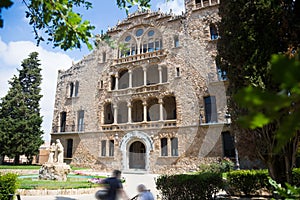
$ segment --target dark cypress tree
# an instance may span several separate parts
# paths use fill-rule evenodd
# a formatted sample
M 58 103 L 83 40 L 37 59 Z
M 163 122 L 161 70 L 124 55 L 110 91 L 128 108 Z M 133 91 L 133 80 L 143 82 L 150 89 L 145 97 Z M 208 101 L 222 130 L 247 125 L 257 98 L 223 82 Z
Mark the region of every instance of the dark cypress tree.
M 42 136 L 43 132 L 41 129 L 42 118 L 40 115 L 40 109 L 39 102 L 42 96 L 40 93 L 41 89 L 40 86 L 42 78 L 41 75 L 41 70 L 38 58 L 37 59 L 38 53 L 34 52 L 29 55 L 29 58 L 25 59 L 21 64 L 22 68 L 19 70 L 19 77 L 14 76 L 11 82 L 9 82 L 11 86 L 6 96 L 2 99 L 0 113 L 0 127 L 1 141 L 0 139 L 1 144 L 2 156 L 5 155 L 15 158 L 15 164 L 19 163 L 20 155 L 25 155 L 32 163 L 33 156 L 38 154 L 40 145 L 43 144 Z

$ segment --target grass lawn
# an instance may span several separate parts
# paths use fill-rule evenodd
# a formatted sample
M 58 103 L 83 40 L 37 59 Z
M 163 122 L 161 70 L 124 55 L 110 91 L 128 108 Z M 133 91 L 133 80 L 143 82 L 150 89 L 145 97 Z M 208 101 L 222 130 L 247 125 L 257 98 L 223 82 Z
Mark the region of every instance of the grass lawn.
M 21 169 L 36 170 L 40 169 L 42 167 L 39 165 L 0 165 L 0 169 Z M 87 170 L 87 168 L 73 167 L 72 165 L 71 168 L 73 170 Z
M 87 179 L 79 180 L 73 181 L 75 180 L 69 180 L 65 182 L 61 181 L 41 180 L 36 180 L 20 179 L 20 184 L 18 188 L 21 189 L 47 189 L 49 190 L 54 189 L 69 189 L 86 188 L 90 188 L 99 186 L 100 185 L 93 184 L 87 181 Z
M 98 184 L 89 182 L 88 180 L 92 178 L 96 178 L 93 176 L 85 176 L 69 174 L 66 182 L 62 181 L 48 180 L 39 180 L 37 176 L 38 175 L 30 175 L 20 176 L 19 179 L 19 189 L 46 189 L 50 190 L 59 189 L 71 189 L 86 188 L 99 187 L 100 185 Z M 107 178 L 105 177 L 100 177 L 103 178 Z M 99 175 L 98 178 L 100 178 Z

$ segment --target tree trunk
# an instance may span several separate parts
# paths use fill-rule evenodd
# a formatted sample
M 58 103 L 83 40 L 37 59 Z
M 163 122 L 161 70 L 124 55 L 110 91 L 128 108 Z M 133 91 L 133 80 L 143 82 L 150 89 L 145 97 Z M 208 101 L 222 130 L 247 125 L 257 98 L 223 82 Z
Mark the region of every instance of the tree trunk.
M 16 165 L 20 164 L 19 160 L 20 162 L 20 155 L 16 155 L 14 159 L 14 164 Z
M 285 186 L 285 183 L 289 183 L 292 184 L 292 170 L 295 166 L 296 154 L 298 146 L 298 142 L 299 138 L 298 135 L 289 141 L 282 150 L 277 154 L 269 156 L 269 160 L 267 164 L 268 165 L 269 173 L 272 179 L 279 183 L 283 186 Z

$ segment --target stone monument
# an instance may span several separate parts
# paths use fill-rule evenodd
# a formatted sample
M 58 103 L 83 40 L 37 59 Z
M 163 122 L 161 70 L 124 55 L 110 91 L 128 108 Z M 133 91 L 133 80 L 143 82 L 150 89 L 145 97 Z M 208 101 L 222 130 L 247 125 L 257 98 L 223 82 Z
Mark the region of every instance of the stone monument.
M 56 144 L 54 143 L 50 146 L 49 153 L 49 157 L 48 162 L 42 165 L 42 166 L 39 171 L 39 179 L 46 180 L 51 180 L 66 181 L 67 179 L 67 175 L 71 170 L 70 166 L 63 162 L 64 156 L 63 158 L 64 149 L 59 139 L 56 139 Z

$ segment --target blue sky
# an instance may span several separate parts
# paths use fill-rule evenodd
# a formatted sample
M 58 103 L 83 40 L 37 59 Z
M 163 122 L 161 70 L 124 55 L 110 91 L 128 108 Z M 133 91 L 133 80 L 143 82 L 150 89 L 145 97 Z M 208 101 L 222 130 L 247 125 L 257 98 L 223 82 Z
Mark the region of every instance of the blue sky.
M 72 64 L 72 62 L 77 62 L 85 55 L 91 53 L 84 47 L 80 50 L 72 50 L 64 51 L 57 48 L 53 48 L 51 44 L 41 43 L 38 48 L 34 39 L 34 35 L 32 31 L 32 27 L 28 25 L 28 21 L 25 17 L 25 6 L 21 0 L 15 0 L 13 6 L 7 10 L 2 10 L 2 16 L 4 20 L 4 28 L 0 29 L 0 97 L 5 96 L 9 87 L 8 82 L 14 75 L 17 75 L 17 70 L 20 66 L 22 60 L 28 57 L 29 53 L 35 51 L 39 52 L 39 58 L 41 62 L 43 81 L 41 87 L 43 97 L 41 101 L 41 114 L 44 120 L 42 127 L 45 133 L 44 140 L 49 141 L 53 114 L 53 110 L 57 77 L 57 71 L 60 69 L 68 69 Z M 108 27 L 114 26 L 118 21 L 126 18 L 126 14 L 124 10 L 120 10 L 116 5 L 116 0 L 90 0 L 93 4 L 93 9 L 83 12 L 83 18 L 90 20 L 92 24 L 96 27 L 94 34 L 98 34 L 102 30 L 106 31 Z M 168 12 L 172 8 L 173 13 L 180 14 L 184 8 L 184 0 L 175 0 L 165 3 L 165 0 L 151 0 L 151 10 L 157 11 L 159 7 L 163 12 Z

